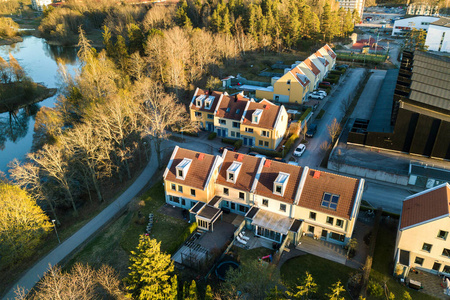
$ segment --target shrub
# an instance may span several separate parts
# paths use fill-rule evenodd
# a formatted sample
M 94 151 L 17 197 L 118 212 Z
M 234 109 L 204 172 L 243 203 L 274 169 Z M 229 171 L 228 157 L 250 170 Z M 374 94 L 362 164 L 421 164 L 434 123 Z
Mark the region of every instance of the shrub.
M 317 114 L 316 119 L 321 119 L 323 115 L 325 112 L 325 110 L 321 109 L 319 113 Z
M 375 297 L 379 297 L 383 296 L 383 288 L 380 283 L 376 282 L 377 281 L 370 280 L 368 286 L 368 291 L 370 294 L 371 295 Z
M 186 131 L 188 132 L 183 132 L 184 135 L 189 136 L 198 137 L 199 135 L 199 133 L 197 132 L 192 132 Z
M 222 142 L 227 144 L 234 145 L 236 141 L 236 139 L 224 138 L 222 138 Z
M 190 225 L 183 233 L 184 234 L 177 236 L 179 237 L 173 237 L 177 239 L 177 243 L 176 243 L 169 249 L 168 249 L 167 253 L 172 254 L 174 254 L 177 250 L 185 241 L 197 228 L 197 223 L 195 222 L 191 224 Z
M 241 140 L 237 140 L 236 142 L 235 140 L 234 146 L 236 151 L 240 149 L 243 143 L 243 141 Z
M 299 120 L 300 122 L 304 120 L 312 110 L 312 108 L 308 108 L 308 110 L 307 108 L 300 117 Z
M 208 140 L 212 140 L 216 138 L 217 134 L 218 133 L 212 132 L 208 135 Z
M 298 138 L 298 135 L 294 134 L 292 135 L 291 135 L 284 145 L 285 145 L 285 154 L 291 149 L 294 143 Z
M 253 147 L 252 146 L 251 151 L 253 151 L 263 155 L 270 157 L 282 157 L 282 153 L 274 150 L 263 149 L 259 148 Z

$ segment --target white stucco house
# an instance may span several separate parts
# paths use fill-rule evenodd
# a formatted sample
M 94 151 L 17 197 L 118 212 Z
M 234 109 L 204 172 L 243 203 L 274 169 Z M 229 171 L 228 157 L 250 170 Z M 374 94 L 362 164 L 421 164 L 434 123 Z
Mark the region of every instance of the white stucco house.
M 428 31 L 429 25 L 434 22 L 439 20 L 440 18 L 439 17 L 425 16 L 415 16 L 411 17 L 398 20 L 395 21 L 393 27 L 392 36 L 403 36 L 405 35 L 413 29 L 423 29 L 427 31 Z
M 450 52 L 450 18 L 440 18 L 440 19 L 430 24 L 429 26 L 425 44 L 428 48 L 429 51 Z
M 35 10 L 39 11 L 43 11 L 45 7 L 53 3 L 53 1 L 51 0 L 32 0 L 32 8 Z

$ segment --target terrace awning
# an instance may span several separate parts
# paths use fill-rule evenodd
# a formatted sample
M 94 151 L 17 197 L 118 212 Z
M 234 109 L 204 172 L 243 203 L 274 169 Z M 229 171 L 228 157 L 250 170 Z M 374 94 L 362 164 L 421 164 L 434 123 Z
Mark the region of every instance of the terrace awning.
M 253 218 L 252 225 L 254 225 L 268 229 L 285 235 L 287 234 L 294 220 L 288 217 L 282 216 L 278 214 L 267 211 L 260 209 Z

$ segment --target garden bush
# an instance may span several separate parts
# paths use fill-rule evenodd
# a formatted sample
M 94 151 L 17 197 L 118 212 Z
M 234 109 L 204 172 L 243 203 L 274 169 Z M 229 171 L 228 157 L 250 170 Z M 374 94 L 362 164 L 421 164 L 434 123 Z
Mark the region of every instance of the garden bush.
M 241 140 L 237 140 L 236 142 L 235 140 L 234 146 L 236 151 L 240 149 L 243 143 L 243 141 Z
M 381 284 L 375 281 L 371 280 L 370 279 L 368 286 L 368 290 L 369 294 L 375 297 L 379 297 L 383 296 L 383 292 L 384 292 L 383 288 Z
M 253 147 L 252 146 L 251 151 L 253 151 L 263 155 L 270 157 L 282 157 L 282 153 L 274 150 L 263 149 L 259 148 Z
M 291 135 L 284 145 L 285 145 L 285 154 L 291 149 L 294 143 L 298 138 L 298 135 L 294 134 L 292 135 Z
M 218 133 L 212 132 L 208 135 L 208 140 L 212 140 L 216 138 L 217 134 Z
M 235 139 L 226 138 L 222 138 L 222 142 L 228 144 L 233 145 L 235 144 L 237 140 Z
M 312 110 L 312 108 L 307 108 L 309 109 L 306 109 L 300 117 L 299 120 L 300 122 L 304 120 Z

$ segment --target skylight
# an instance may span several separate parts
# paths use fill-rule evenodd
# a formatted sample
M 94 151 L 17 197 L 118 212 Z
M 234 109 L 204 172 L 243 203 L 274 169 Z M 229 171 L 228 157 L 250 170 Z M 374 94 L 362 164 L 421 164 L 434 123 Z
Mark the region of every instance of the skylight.
M 328 193 L 324 193 L 322 201 L 321 206 L 327 208 L 334 210 L 336 211 L 340 196 Z

